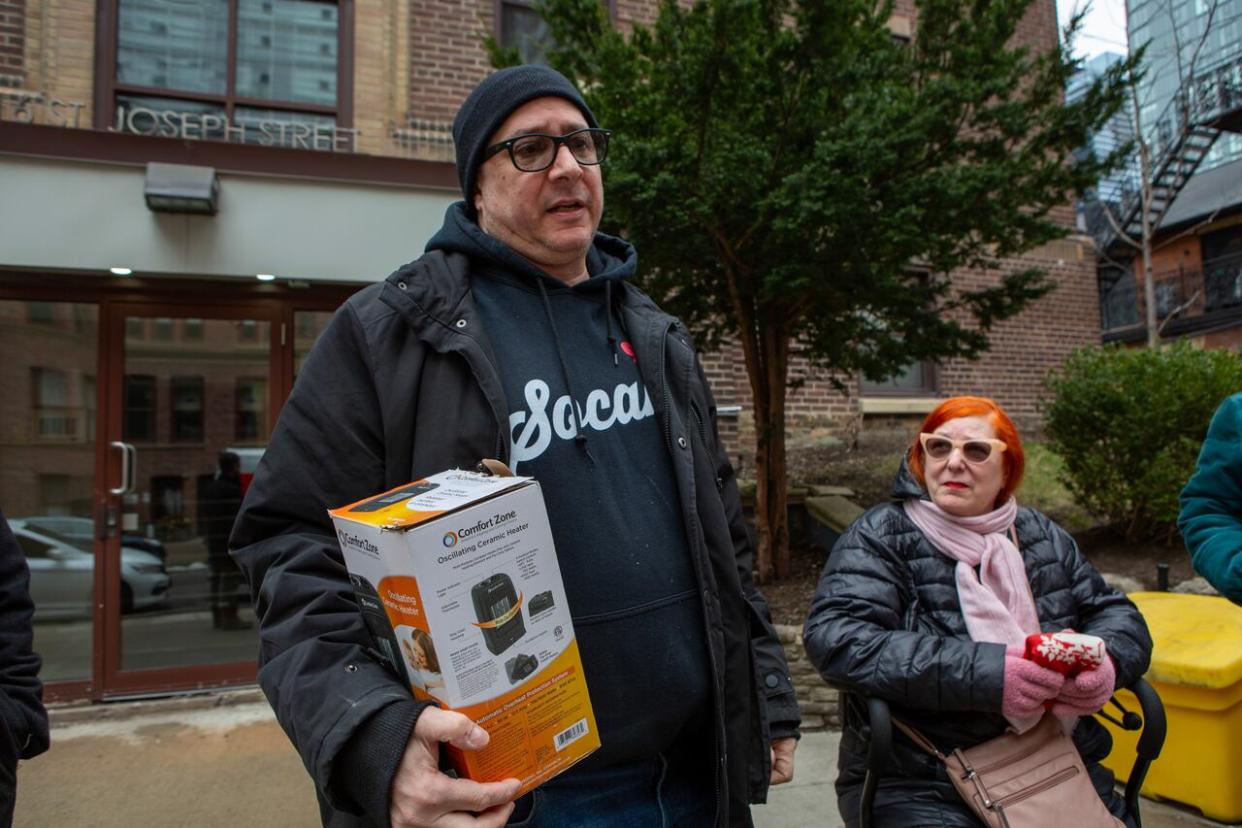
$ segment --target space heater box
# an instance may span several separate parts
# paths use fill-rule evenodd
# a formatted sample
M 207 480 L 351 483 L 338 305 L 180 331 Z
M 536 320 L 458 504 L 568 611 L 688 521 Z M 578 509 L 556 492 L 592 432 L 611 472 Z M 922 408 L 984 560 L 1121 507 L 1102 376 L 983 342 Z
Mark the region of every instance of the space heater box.
M 443 746 L 458 775 L 484 782 L 518 777 L 525 793 L 577 763 L 599 747 L 598 732 L 541 491 L 536 480 L 509 475 L 498 463 L 499 475 L 452 469 L 329 511 L 363 621 L 372 638 L 371 655 L 405 682 L 414 696 L 467 715 L 492 735 L 487 748 L 471 751 Z

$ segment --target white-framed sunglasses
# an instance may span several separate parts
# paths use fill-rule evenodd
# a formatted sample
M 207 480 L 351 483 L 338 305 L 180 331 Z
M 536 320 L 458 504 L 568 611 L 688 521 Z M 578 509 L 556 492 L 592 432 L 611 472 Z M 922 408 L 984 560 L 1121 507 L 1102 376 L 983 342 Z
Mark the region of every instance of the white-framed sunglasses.
M 999 453 L 1007 450 L 1008 446 L 1004 441 L 992 438 L 975 438 L 964 440 L 955 440 L 941 435 L 923 432 L 919 436 L 920 442 L 925 454 L 932 459 L 941 460 L 947 459 L 955 449 L 959 450 L 964 460 L 972 464 L 982 464 L 991 458 L 994 450 Z

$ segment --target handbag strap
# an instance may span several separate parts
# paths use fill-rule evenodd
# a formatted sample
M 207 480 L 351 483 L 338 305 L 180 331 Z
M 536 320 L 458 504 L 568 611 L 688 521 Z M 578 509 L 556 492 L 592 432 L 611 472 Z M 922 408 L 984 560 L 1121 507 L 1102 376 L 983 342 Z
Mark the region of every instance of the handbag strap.
M 914 728 L 895 718 L 891 722 L 917 746 L 944 763 L 946 756 L 941 752 L 922 734 Z

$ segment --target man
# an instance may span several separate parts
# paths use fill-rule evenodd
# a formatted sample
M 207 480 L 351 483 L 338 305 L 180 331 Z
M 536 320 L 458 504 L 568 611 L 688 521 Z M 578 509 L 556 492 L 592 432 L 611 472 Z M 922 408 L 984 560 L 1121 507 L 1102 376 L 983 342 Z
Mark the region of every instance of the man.
M 253 588 L 261 621 L 260 682 L 316 781 L 326 824 L 346 825 L 354 812 L 380 824 L 530 826 L 749 825 L 748 802 L 763 801 L 768 785 L 791 777 L 799 714 L 784 657 L 751 576 L 750 550 L 733 475 L 717 435 L 712 397 L 684 328 L 626 282 L 637 262 L 630 244 L 596 232 L 603 209 L 601 169 L 609 140 L 574 86 L 549 68 L 526 66 L 496 72 L 472 91 L 453 123 L 463 201 L 452 206 L 424 256 L 350 299 L 324 332 L 303 369 L 245 501 L 230 547 Z M 445 469 L 474 466 L 489 456 L 541 481 L 601 738 L 602 749 L 513 806 L 518 781 L 482 783 L 449 778 L 438 769 L 440 742 L 480 748 L 490 737 L 465 717 L 413 701 L 406 687 L 365 654 L 368 643 L 325 510 Z
M 7 828 L 12 824 L 16 792 L 16 773 L 19 760 L 31 758 L 47 750 L 49 739 L 48 717 L 42 702 L 42 684 L 38 677 L 42 659 L 32 650 L 33 637 L 32 620 L 34 608 L 29 593 L 29 570 L 24 556 L 4 516 L 0 512 L 0 828 Z
M 235 452 L 223 451 L 217 456 L 217 473 L 200 478 L 198 486 L 198 519 L 208 550 L 212 620 L 213 628 L 231 631 L 249 629 L 251 624 L 239 617 L 237 590 L 242 577 L 228 554 L 228 538 L 242 502 L 242 492 L 239 457 Z

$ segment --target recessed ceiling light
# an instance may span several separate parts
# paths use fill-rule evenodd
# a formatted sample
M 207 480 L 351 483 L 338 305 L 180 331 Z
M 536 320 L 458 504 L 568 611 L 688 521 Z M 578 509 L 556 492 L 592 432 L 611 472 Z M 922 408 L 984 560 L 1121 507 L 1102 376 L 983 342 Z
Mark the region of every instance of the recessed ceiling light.
M 113 275 L 122 276 L 128 276 L 133 273 L 132 269 L 127 267 L 111 267 L 110 271 Z
M 266 282 L 274 281 L 277 277 L 273 274 L 261 273 L 260 274 L 256 274 L 256 278 L 261 281 Z

